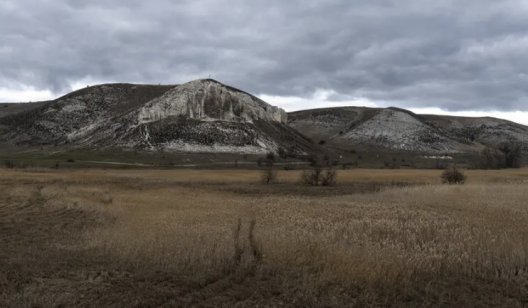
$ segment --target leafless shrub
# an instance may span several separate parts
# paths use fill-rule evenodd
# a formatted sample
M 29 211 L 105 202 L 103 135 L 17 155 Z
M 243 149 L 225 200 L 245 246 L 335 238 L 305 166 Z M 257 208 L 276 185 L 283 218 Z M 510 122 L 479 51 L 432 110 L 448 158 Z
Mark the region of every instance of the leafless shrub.
M 321 180 L 321 185 L 324 186 L 336 186 L 337 172 L 336 170 L 332 168 L 328 168 L 322 173 Z
M 466 180 L 466 175 L 455 166 L 451 166 L 444 171 L 441 176 L 442 182 L 442 183 L 446 184 L 464 184 Z
M 307 170 L 305 170 L 302 174 L 301 179 L 303 184 L 313 186 L 318 186 L 320 181 L 322 170 L 320 167 L 315 167 L 315 168 Z
M 322 169 L 321 167 L 316 167 L 312 169 L 306 170 L 302 173 L 301 179 L 303 184 L 313 186 L 332 186 L 336 184 L 337 172 L 335 169 L 331 168 Z

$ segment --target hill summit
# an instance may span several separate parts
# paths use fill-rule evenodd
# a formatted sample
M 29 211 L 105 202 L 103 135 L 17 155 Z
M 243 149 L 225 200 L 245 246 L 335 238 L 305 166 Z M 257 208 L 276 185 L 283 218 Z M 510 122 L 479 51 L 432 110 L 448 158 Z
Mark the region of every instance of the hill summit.
M 230 87 L 211 79 L 202 79 L 180 85 L 164 86 L 121 84 L 107 84 L 90 87 L 76 91 L 52 101 L 34 104 L 34 108 L 20 108 L 19 112 L 0 114 L 0 137 L 3 141 L 18 145 L 33 146 L 52 144 L 77 148 L 113 148 L 178 151 L 183 152 L 213 152 L 256 153 L 275 152 L 282 148 L 295 153 L 303 154 L 311 151 L 312 145 L 308 140 L 287 125 L 287 113 L 243 91 Z

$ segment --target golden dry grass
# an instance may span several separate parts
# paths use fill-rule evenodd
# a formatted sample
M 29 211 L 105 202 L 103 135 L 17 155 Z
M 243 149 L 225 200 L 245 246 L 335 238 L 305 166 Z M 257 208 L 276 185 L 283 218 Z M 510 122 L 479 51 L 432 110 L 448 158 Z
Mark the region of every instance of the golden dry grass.
M 439 170 L 348 170 L 339 172 L 338 180 L 341 190 L 318 188 L 318 195 L 309 192 L 316 188 L 302 187 L 290 193 L 301 175 L 296 171 L 279 172 L 280 184 L 263 187 L 257 171 L 231 170 L 202 171 L 194 170 L 172 170 L 0 171 L 3 212 L 23 211 L 16 204 L 33 204 L 34 212 L 47 218 L 55 224 L 63 220 L 73 225 L 78 210 L 84 225 L 72 229 L 49 231 L 46 247 L 56 247 L 49 254 L 72 255 L 70 262 L 63 261 L 63 267 L 70 274 L 35 284 L 40 278 L 39 267 L 25 274 L 30 280 L 19 288 L 2 294 L 6 303 L 20 303 L 24 306 L 54 304 L 116 305 L 147 306 L 227 305 L 256 306 L 497 306 L 521 307 L 528 302 L 528 269 L 528 169 L 494 171 L 466 171 L 469 184 L 462 186 L 439 185 Z M 418 183 L 426 185 L 389 188 L 376 192 L 342 194 L 354 183 Z M 19 263 L 30 262 L 24 249 L 12 250 L 25 258 L 17 258 Z M 249 224 L 255 220 L 254 243 L 249 239 Z M 39 244 L 18 235 L 11 235 L 19 241 L 24 240 L 35 247 Z M 84 278 L 73 279 L 70 272 L 87 272 Z M 254 187 L 242 193 L 232 187 L 245 185 Z M 25 229 L 44 224 L 38 221 L 24 224 Z M 239 237 L 235 236 L 239 219 L 243 222 Z M 236 257 L 237 245 L 243 253 L 240 262 Z M 58 296 L 64 288 L 68 288 L 69 296 Z M 255 249 L 262 253 L 262 258 L 252 255 Z M 3 227 L 9 225 L 5 219 L 0 219 Z M 79 257 L 85 262 L 83 266 L 77 265 Z

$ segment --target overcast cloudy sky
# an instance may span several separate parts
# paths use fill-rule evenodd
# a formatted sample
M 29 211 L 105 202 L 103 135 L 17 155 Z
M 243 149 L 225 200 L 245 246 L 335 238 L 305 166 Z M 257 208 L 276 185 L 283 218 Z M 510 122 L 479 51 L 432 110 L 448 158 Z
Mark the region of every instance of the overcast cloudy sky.
M 88 84 L 108 82 L 177 83 L 210 76 L 215 79 L 248 91 L 289 110 L 342 105 L 395 106 L 426 112 L 500 116 L 528 124 L 528 1 L 522 0 L 301 0 L 203 0 L 183 1 L 161 0 L 85 0 L 1 0 L 0 8 L 0 101 L 24 101 L 52 98 Z

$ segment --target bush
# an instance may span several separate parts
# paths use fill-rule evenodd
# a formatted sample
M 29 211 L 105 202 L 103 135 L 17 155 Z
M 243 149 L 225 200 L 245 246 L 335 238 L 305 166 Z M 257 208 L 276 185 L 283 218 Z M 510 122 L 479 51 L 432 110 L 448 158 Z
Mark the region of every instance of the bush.
M 310 170 L 305 170 L 302 174 L 301 179 L 304 184 L 312 186 L 318 186 L 322 170 L 318 167 L 317 167 Z
M 301 180 L 302 180 L 303 184 L 313 186 L 332 186 L 336 184 L 337 172 L 335 169 L 331 168 L 323 169 L 319 167 L 314 168 L 309 170 L 306 170 L 303 172 Z
M 321 184 L 323 186 L 335 186 L 336 184 L 337 172 L 336 170 L 332 168 L 328 168 L 322 173 Z
M 441 174 L 442 183 L 446 184 L 464 184 L 466 180 L 466 177 L 463 172 L 462 172 L 455 166 L 453 166 L 448 168 Z

